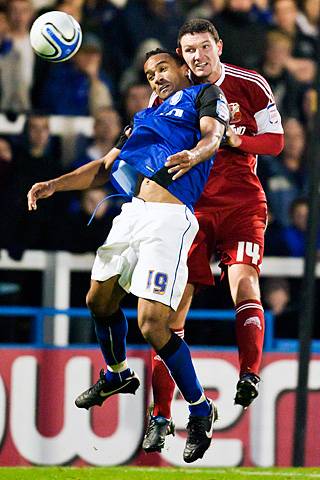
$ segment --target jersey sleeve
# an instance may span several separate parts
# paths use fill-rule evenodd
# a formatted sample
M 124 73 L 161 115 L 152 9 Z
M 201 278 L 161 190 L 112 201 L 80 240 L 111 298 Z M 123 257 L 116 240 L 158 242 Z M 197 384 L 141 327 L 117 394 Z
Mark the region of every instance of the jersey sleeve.
M 199 114 L 199 119 L 205 116 L 209 116 L 214 118 L 224 125 L 226 127 L 228 126 L 230 119 L 230 112 L 227 101 L 222 91 L 218 86 L 214 85 L 208 85 L 203 88 L 197 95 L 196 104 Z
M 273 133 L 282 134 L 283 130 L 280 113 L 277 108 L 271 88 L 266 79 L 260 75 L 256 75 L 255 80 L 252 84 L 250 91 L 251 99 L 251 104 L 253 105 L 254 115 L 257 127 L 257 134 Z

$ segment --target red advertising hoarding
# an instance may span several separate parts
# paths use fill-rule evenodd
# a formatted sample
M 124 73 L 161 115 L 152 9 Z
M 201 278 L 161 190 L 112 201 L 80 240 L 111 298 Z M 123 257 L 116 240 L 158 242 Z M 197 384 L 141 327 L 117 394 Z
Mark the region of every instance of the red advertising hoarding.
M 135 395 L 119 395 L 111 398 L 101 407 L 96 407 L 88 411 L 76 408 L 74 401 L 75 397 L 97 379 L 102 365 L 101 353 L 96 349 L 1 349 L 0 384 L 0 465 L 90 465 L 109 466 L 127 463 L 149 465 L 186 465 L 182 458 L 188 412 L 186 404 L 177 391 L 174 399 L 172 412 L 177 429 L 175 437 L 169 436 L 161 455 L 156 453 L 147 455 L 140 449 L 146 422 L 146 414 L 150 396 L 150 363 L 148 350 L 129 350 L 129 363 L 141 378 L 141 386 Z M 260 395 L 246 412 L 232 403 L 238 374 L 236 353 L 207 350 L 193 350 L 196 369 L 209 397 L 214 398 L 219 410 L 219 420 L 216 424 L 213 443 L 203 459 L 196 462 L 195 466 L 286 466 L 291 464 L 294 420 L 294 391 L 297 381 L 297 359 L 295 354 L 266 353 L 264 357 Z M 319 426 L 320 376 L 320 355 L 314 355 L 310 366 L 309 385 L 309 399 L 306 456 L 306 466 L 320 466 L 320 430 Z

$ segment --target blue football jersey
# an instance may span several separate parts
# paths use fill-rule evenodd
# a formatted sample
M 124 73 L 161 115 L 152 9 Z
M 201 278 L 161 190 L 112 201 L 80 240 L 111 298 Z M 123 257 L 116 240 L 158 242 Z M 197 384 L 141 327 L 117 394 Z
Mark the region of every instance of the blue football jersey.
M 202 116 L 212 116 L 226 125 L 229 119 L 229 112 L 226 99 L 219 87 L 211 84 L 202 84 L 178 91 L 167 99 L 159 106 L 146 109 L 137 113 L 134 118 L 134 123 L 131 135 L 122 148 L 119 159 L 127 163 L 131 168 L 144 176 L 153 180 L 164 187 L 185 204 L 192 208 L 202 192 L 209 175 L 213 162 L 212 158 L 195 166 L 180 178 L 174 181 L 164 165 L 169 156 L 181 151 L 193 149 L 201 138 L 199 122 Z

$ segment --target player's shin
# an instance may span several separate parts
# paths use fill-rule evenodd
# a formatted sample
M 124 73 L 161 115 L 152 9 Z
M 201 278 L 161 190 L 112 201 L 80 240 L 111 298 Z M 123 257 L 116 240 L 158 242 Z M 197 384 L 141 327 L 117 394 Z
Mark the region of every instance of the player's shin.
M 186 401 L 189 403 L 190 414 L 207 416 L 210 411 L 210 406 L 206 399 L 202 388 L 197 377 L 192 361 L 190 351 L 184 340 L 174 333 L 172 333 L 171 337 L 165 346 L 158 351 L 158 354 L 162 359 L 168 368 L 174 380 Z
M 262 304 L 257 300 L 247 300 L 239 303 L 236 307 L 236 333 L 239 352 L 240 374 L 240 378 L 237 384 L 235 400 L 235 403 L 247 408 L 258 395 L 258 386 L 260 379 L 258 375 L 261 363 L 264 335 L 264 314 Z
M 151 353 L 152 377 L 153 405 L 153 416 L 161 416 L 169 420 L 171 416 L 171 405 L 175 387 L 175 383 L 172 378 L 167 367 L 160 357 L 153 349 Z M 180 338 L 184 338 L 184 329 L 172 329 Z
M 262 356 L 263 343 L 264 337 L 264 312 L 261 303 L 257 300 L 246 300 L 236 305 L 236 333 L 239 352 L 240 374 L 251 373 L 258 375 L 259 373 Z
M 96 334 L 100 347 L 108 368 L 106 375 L 107 380 L 109 375 L 111 378 L 115 372 L 120 377 L 124 377 L 130 372 L 127 365 L 126 356 L 126 338 L 128 330 L 128 325 L 126 317 L 123 311 L 120 309 L 110 316 L 100 317 L 93 314 L 92 315 L 94 322 Z

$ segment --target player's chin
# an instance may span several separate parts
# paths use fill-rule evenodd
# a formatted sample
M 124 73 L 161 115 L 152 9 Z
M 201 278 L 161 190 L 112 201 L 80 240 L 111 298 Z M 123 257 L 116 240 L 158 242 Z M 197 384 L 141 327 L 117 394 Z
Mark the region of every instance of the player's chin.
M 193 74 L 197 77 L 200 78 L 204 78 L 209 76 L 211 73 L 211 69 L 209 68 L 197 68 L 197 67 L 193 70 Z
M 166 100 L 171 94 L 172 96 L 173 90 L 172 88 L 169 88 L 163 91 L 160 91 L 159 94 L 158 94 L 161 100 Z

